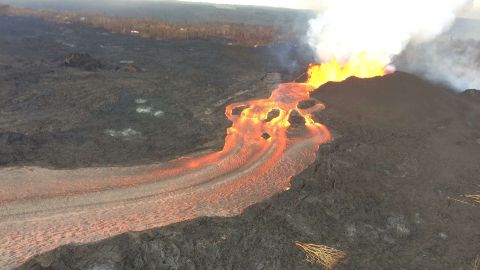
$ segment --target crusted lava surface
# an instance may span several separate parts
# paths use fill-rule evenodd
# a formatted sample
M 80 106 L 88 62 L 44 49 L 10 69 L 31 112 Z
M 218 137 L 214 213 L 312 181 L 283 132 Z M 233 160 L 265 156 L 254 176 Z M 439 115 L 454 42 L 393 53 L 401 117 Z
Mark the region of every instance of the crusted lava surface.
M 271 91 L 282 79 L 278 62 L 271 55 L 274 49 L 235 47 L 209 41 L 164 41 L 113 34 L 104 30 L 76 25 L 58 25 L 31 18 L 0 16 L 0 167 L 31 165 L 53 168 L 76 168 L 98 166 L 117 166 L 143 164 L 169 160 L 188 154 L 201 151 L 214 151 L 222 148 L 227 127 L 231 124 L 224 114 L 225 106 L 230 103 L 269 96 Z
M 19 269 L 315 269 L 319 267 L 304 260 L 304 253 L 294 245 L 294 241 L 323 244 L 345 251 L 348 258 L 335 269 L 467 269 L 480 251 L 480 206 L 461 195 L 479 193 L 480 127 L 480 102 L 470 95 L 455 94 L 446 89 L 405 73 L 398 72 L 387 76 L 369 79 L 350 78 L 340 83 L 329 83 L 312 93 L 312 97 L 324 103 L 327 108 L 316 118 L 331 130 L 334 140 L 320 147 L 315 163 L 302 173 L 293 178 L 291 189 L 246 209 L 242 214 L 231 218 L 204 217 L 142 232 L 131 232 L 98 242 L 82 245 L 67 245 L 33 258 Z

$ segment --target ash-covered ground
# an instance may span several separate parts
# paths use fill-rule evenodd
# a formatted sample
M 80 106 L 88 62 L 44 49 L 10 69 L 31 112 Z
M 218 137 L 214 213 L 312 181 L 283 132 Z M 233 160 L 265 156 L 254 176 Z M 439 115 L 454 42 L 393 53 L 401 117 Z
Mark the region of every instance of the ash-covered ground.
M 303 252 L 294 245 L 294 241 L 323 244 L 345 251 L 348 258 L 335 269 L 472 269 L 472 263 L 480 253 L 480 205 L 461 196 L 480 193 L 480 93 L 474 90 L 459 94 L 411 75 L 399 72 L 379 78 L 361 80 L 353 78 L 341 83 L 328 83 L 311 95 L 326 104 L 326 110 L 317 117 L 333 132 L 334 140 L 320 148 L 316 162 L 301 174 L 292 179 L 292 189 L 251 207 L 242 214 L 233 218 L 205 217 L 143 232 L 132 232 L 91 244 L 65 246 L 34 258 L 19 269 L 315 269 L 319 267 L 305 261 Z M 228 123 L 223 114 L 224 106 L 233 101 L 265 96 L 279 75 L 268 74 L 278 69 L 270 50 L 237 48 L 210 42 L 170 42 L 139 39 L 108 34 L 101 30 L 74 26 L 58 26 L 31 19 L 1 17 L 1 68 L 1 160 L 3 166 L 34 165 L 53 167 L 74 167 L 135 164 L 170 159 L 183 154 L 220 148 Z M 86 53 L 103 63 L 93 70 L 63 65 L 65 56 L 78 51 Z M 132 61 L 141 72 L 128 72 L 128 65 L 119 61 Z

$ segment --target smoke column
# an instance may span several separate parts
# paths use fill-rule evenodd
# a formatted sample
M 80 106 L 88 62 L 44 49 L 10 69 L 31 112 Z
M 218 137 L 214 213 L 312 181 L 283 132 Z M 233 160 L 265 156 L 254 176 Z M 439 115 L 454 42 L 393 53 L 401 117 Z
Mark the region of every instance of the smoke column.
M 318 16 L 310 21 L 310 28 L 308 34 L 308 42 L 315 52 L 319 61 L 328 61 L 334 58 L 341 62 L 345 62 L 353 56 L 363 53 L 367 53 L 369 57 L 382 61 L 386 65 L 391 64 L 393 57 L 401 53 L 410 42 L 419 43 L 429 41 L 449 28 L 455 19 L 456 14 L 471 4 L 471 0 L 345 0 L 331 1 L 325 12 L 320 12 Z

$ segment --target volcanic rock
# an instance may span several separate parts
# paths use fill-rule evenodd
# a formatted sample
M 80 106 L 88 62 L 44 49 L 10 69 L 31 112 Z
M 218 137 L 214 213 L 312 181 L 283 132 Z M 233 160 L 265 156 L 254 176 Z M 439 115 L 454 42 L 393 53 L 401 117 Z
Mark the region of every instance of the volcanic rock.
M 266 83 L 268 88 L 271 89 L 275 89 L 282 81 L 282 77 L 280 73 L 279 73 L 273 72 L 275 73 L 269 73 L 265 74 L 263 78 L 260 80 L 262 80 Z
M 18 133 L 11 132 L 7 132 L 5 133 L 0 133 L 0 145 L 7 146 L 5 145 L 18 144 L 23 144 L 27 137 L 26 135 Z
M 132 64 L 129 64 L 125 69 L 126 72 L 133 73 L 141 72 L 142 70 L 142 69 Z
M 453 93 L 448 89 L 436 87 L 429 83 L 406 73 L 397 72 L 378 79 L 361 79 L 353 77 L 348 79 L 341 83 L 328 83 L 322 86 L 320 91 L 314 91 L 311 96 L 323 102 L 327 109 L 321 113 L 331 118 L 335 116 L 332 111 L 340 110 L 342 114 L 352 118 L 357 118 L 359 123 L 363 124 L 368 121 L 368 125 L 372 124 L 377 126 L 401 129 L 410 129 L 413 123 L 424 129 L 433 128 L 438 125 L 431 119 L 448 119 L 458 116 L 458 112 L 453 109 L 458 101 Z M 377 85 L 383 82 L 383 86 Z M 405 87 L 416 85 L 415 87 Z
M 314 122 L 318 123 L 322 123 L 327 119 L 325 118 L 329 116 L 327 116 L 322 112 L 324 111 L 316 111 L 312 113 L 311 112 L 312 119 Z
M 280 110 L 278 109 L 272 109 L 272 110 L 268 112 L 267 117 L 265 120 L 265 122 L 269 122 L 276 118 L 280 115 Z
M 243 106 L 234 107 L 236 108 L 232 109 L 232 115 L 238 116 L 241 115 L 241 114 L 243 111 L 244 110 L 250 107 L 247 105 L 241 105 Z
M 246 54 L 243 47 L 233 47 L 225 52 L 223 45 L 205 40 L 188 42 L 167 42 L 160 47 L 149 39 L 135 38 L 123 35 L 108 35 L 106 31 L 86 26 L 52 24 L 39 19 L 19 16 L 0 16 L 0 133 L 14 132 L 28 136 L 23 144 L 17 143 L 0 148 L 0 158 L 5 161 L 1 166 L 41 166 L 60 168 L 76 168 L 92 166 L 126 166 L 171 160 L 179 156 L 207 149 L 214 151 L 222 149 L 226 132 L 231 123 L 224 115 L 225 106 L 233 102 L 241 102 L 270 95 L 266 82 L 261 80 L 267 65 L 281 65 L 276 59 L 269 61 L 258 61 L 269 57 L 267 51 L 259 50 Z M 130 129 L 140 132 L 147 141 L 127 140 L 107 135 L 107 130 L 121 131 Z M 82 66 L 72 67 L 78 64 L 77 58 L 93 59 L 93 67 L 98 66 L 98 58 L 104 67 L 94 73 L 86 74 Z M 148 98 L 148 106 L 153 107 L 152 114 L 140 114 L 135 111 L 140 105 L 133 102 L 137 97 Z M 123 70 L 129 63 L 141 68 L 148 67 L 149 72 L 129 73 Z M 59 40 L 75 41 L 80 40 L 75 49 L 59 44 Z M 195 66 L 199 63 L 206 63 L 221 51 L 223 56 L 215 60 L 215 65 Z M 246 87 L 244 82 L 248 82 L 248 94 L 237 94 Z M 128 49 L 136 45 L 143 50 Z M 193 56 L 185 59 L 185 52 Z M 44 59 L 58 59 L 56 63 Z M 232 78 L 239 82 L 232 84 Z M 142 61 L 129 62 L 138 59 Z
M 82 68 L 86 70 L 91 71 L 99 69 L 103 67 L 102 63 L 98 60 L 92 57 L 87 53 L 72 53 L 65 58 L 64 63 L 66 66 L 71 67 Z
M 290 114 L 289 118 L 288 120 L 291 126 L 291 127 L 296 128 L 301 127 L 305 125 L 305 120 L 303 116 L 296 110 L 293 110 Z
M 304 110 L 310 108 L 314 106 L 318 103 L 318 101 L 314 99 L 308 99 L 306 100 L 300 101 L 297 106 L 298 109 L 300 109 Z
M 469 89 L 465 90 L 462 94 L 466 96 L 476 97 L 480 97 L 480 90 L 474 89 Z

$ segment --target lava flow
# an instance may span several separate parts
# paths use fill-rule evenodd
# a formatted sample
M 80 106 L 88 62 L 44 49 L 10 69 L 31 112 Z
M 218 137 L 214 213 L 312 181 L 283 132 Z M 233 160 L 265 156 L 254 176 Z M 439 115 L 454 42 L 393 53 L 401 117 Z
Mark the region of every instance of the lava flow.
M 325 108 L 323 104 L 309 99 L 309 93 L 328 81 L 341 81 L 351 76 L 364 78 L 384 75 L 384 66 L 361 55 L 342 66 L 335 61 L 320 65 L 310 65 L 307 83 L 284 83 L 273 91 L 270 98 L 232 104 L 226 107 L 226 115 L 233 125 L 227 130 L 224 148 L 218 152 L 201 156 L 183 158 L 160 164 L 119 168 L 88 168 L 73 170 L 53 170 L 38 168 L 6 168 L 0 170 L 0 240 L 0 269 L 15 267 L 32 256 L 71 242 L 86 242 L 98 240 L 128 231 L 148 229 L 202 216 L 229 216 L 238 214 L 247 207 L 288 188 L 291 177 L 302 171 L 314 161 L 319 145 L 331 140 L 328 128 L 314 121 L 313 114 Z

